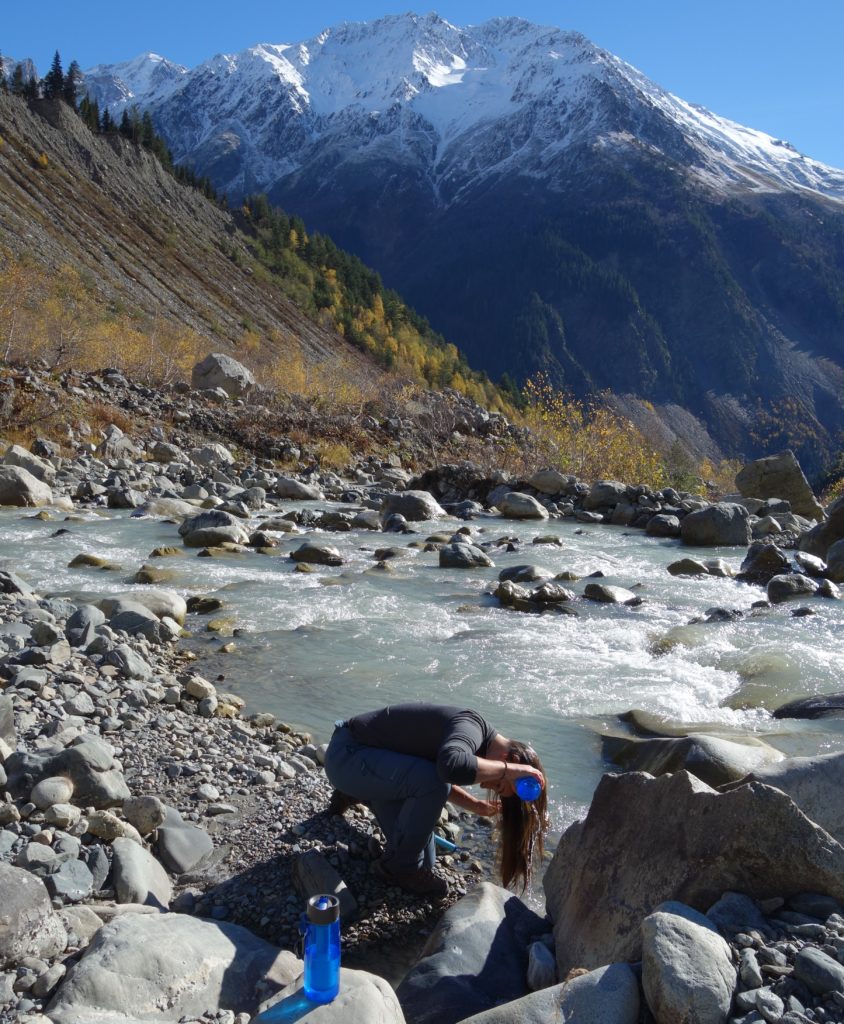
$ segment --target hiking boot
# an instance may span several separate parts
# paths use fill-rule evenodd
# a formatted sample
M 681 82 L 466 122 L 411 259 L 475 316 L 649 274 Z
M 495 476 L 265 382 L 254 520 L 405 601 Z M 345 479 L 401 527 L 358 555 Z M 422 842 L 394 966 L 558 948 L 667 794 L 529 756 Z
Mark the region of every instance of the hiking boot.
M 341 816 L 352 807 L 360 805 L 361 802 L 355 798 L 336 789 L 332 793 L 327 809 L 327 813 Z
M 383 858 L 372 862 L 372 872 L 385 884 L 398 886 L 407 892 L 417 895 L 441 899 L 448 895 L 448 883 L 429 868 L 419 868 L 414 870 L 399 872 L 392 871 L 384 864 Z

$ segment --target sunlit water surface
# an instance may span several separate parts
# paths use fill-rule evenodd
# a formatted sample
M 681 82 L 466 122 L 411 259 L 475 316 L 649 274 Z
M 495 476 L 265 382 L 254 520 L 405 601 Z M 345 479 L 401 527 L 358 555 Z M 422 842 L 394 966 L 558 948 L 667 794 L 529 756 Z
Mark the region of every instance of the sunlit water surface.
M 421 699 L 476 707 L 501 733 L 533 742 L 548 771 L 555 832 L 582 813 L 603 770 L 600 730 L 618 728 L 617 714 L 634 708 L 646 710 L 673 728 L 703 728 L 729 736 L 755 735 L 793 755 L 844 749 L 844 728 L 839 721 L 774 721 L 768 711 L 795 697 L 836 691 L 844 602 L 804 599 L 818 614 L 793 618 L 791 604 L 749 614 L 764 591 L 726 579 L 676 579 L 665 566 L 687 552 L 675 541 L 651 539 L 636 531 L 570 522 L 519 523 L 489 518 L 475 522 L 481 539 L 515 535 L 523 541 L 520 553 L 493 552 L 495 568 L 464 571 L 439 568 L 437 554 L 408 548 L 405 556 L 391 561 L 392 573 L 372 572 L 374 550 L 458 528 L 458 521 L 417 524 L 418 537 L 367 532 L 307 534 L 338 547 L 346 564 L 302 574 L 287 556 L 304 538 L 282 535 L 277 555 L 241 554 L 199 559 L 195 550 L 154 562 L 174 572 L 168 585 L 184 595 L 203 593 L 223 598 L 226 608 L 214 616 L 233 620 L 235 654 L 217 653 L 228 637 L 204 631 L 209 617 L 189 616 L 190 642 L 200 656 L 199 671 L 247 700 L 249 711 L 268 711 L 325 741 L 335 719 L 392 702 Z M 23 575 L 36 591 L 86 599 L 131 588 L 129 581 L 155 546 L 180 544 L 176 524 L 115 511 L 64 522 L 61 512 L 45 523 L 17 510 L 0 511 L 0 564 Z M 638 609 L 577 601 L 579 616 L 523 614 L 500 608 L 489 594 L 502 568 L 530 561 L 554 572 L 605 573 L 602 582 L 635 588 L 645 601 Z M 122 565 L 122 572 L 66 568 L 78 552 L 96 553 Z M 735 622 L 687 625 L 714 605 L 748 613 Z M 706 557 L 722 556 L 738 568 L 743 549 L 706 550 Z M 557 535 L 564 546 L 532 545 L 536 535 Z M 580 594 L 587 580 L 564 584 Z M 62 526 L 71 532 L 52 536 Z

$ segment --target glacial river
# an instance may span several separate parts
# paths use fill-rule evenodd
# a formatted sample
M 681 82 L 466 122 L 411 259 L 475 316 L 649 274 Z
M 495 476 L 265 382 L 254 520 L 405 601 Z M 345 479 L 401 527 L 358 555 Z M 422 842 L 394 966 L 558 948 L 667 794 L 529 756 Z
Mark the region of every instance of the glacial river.
M 807 598 L 814 615 L 794 618 L 792 603 L 749 614 L 764 590 L 723 578 L 683 579 L 672 577 L 665 567 L 683 554 L 724 558 L 738 569 L 744 549 L 686 550 L 676 541 L 647 538 L 639 531 L 565 521 L 525 523 L 486 518 L 471 523 L 480 539 L 518 536 L 520 552 L 492 552 L 495 568 L 464 571 L 439 568 L 437 555 L 412 548 L 391 563 L 393 573 L 371 572 L 374 549 L 407 543 L 465 525 L 454 520 L 416 525 L 417 537 L 366 532 L 306 534 L 338 547 L 346 564 L 302 574 L 287 556 L 304 538 L 280 534 L 278 555 L 239 554 L 199 559 L 195 550 L 184 549 L 184 556 L 153 560 L 174 573 L 167 585 L 186 596 L 197 592 L 221 597 L 226 607 L 211 617 L 231 619 L 234 638 L 206 632 L 207 616 L 189 615 L 192 648 L 199 654 L 198 671 L 248 701 L 247 711 L 268 711 L 326 741 L 336 718 L 392 702 L 426 699 L 475 707 L 503 733 L 532 741 L 548 771 L 554 832 L 581 815 L 606 764 L 602 759 L 601 730 L 618 728 L 617 714 L 641 708 L 670 729 L 700 729 L 731 737 L 756 736 L 792 755 L 844 750 L 844 720 L 775 721 L 768 711 L 793 698 L 840 689 L 840 642 L 844 632 L 844 602 Z M 86 599 L 133 588 L 129 581 L 157 545 L 181 545 L 174 523 L 117 512 L 87 513 L 64 523 L 64 512 L 40 522 L 27 510 L 0 510 L 0 566 L 19 572 L 37 592 Z M 501 568 L 531 562 L 556 573 L 567 569 L 583 577 L 600 570 L 606 583 L 636 588 L 644 603 L 636 608 L 577 601 L 578 616 L 524 614 L 500 608 L 490 594 Z M 121 565 L 121 571 L 66 568 L 77 552 L 95 553 Z M 714 605 L 745 612 L 737 621 L 687 625 Z M 563 546 L 531 544 L 536 535 L 557 535 Z M 580 595 L 587 580 L 564 584 Z M 232 639 L 235 653 L 218 653 L 222 644 Z

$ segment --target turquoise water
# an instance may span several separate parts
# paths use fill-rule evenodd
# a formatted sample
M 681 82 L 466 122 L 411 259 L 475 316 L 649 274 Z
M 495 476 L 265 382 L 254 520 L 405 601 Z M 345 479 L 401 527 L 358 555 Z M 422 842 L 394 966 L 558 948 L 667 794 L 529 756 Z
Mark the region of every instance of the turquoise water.
M 620 527 L 582 526 L 569 520 L 531 524 L 489 518 L 471 524 L 480 539 L 516 536 L 523 542 L 519 553 L 491 552 L 496 568 L 464 571 L 439 569 L 437 555 L 408 547 L 405 557 L 392 560 L 393 573 L 371 572 L 374 548 L 407 543 L 464 525 L 455 521 L 418 524 L 418 537 L 367 532 L 306 534 L 337 547 L 346 564 L 300 574 L 287 556 L 304 537 L 281 535 L 277 556 L 251 552 L 218 558 L 198 558 L 195 549 L 154 563 L 173 572 L 169 586 L 183 594 L 202 593 L 221 597 L 226 608 L 212 617 L 230 618 L 235 637 L 204 632 L 209 617 L 189 616 L 190 643 L 200 656 L 198 671 L 247 700 L 247 711 L 269 711 L 325 741 L 335 719 L 390 702 L 420 698 L 474 706 L 503 734 L 531 741 L 547 768 L 555 830 L 581 815 L 602 771 L 600 730 L 618 727 L 616 715 L 633 708 L 644 709 L 672 728 L 702 728 L 729 736 L 753 734 L 794 755 L 844 749 L 844 735 L 839 722 L 777 722 L 767 711 L 795 697 L 841 689 L 837 674 L 844 613 L 844 602 L 806 600 L 819 614 L 794 619 L 790 604 L 732 622 L 688 626 L 689 620 L 715 605 L 748 611 L 764 591 L 725 579 L 677 579 L 666 573 L 666 565 L 688 551 L 674 541 L 652 539 Z M 156 545 L 181 546 L 176 524 L 117 512 L 41 522 L 25 511 L 0 510 L 0 565 L 21 573 L 36 591 L 88 599 L 133 588 L 129 581 Z M 500 608 L 489 595 L 501 568 L 527 562 L 583 576 L 601 570 L 605 582 L 633 588 L 645 601 L 638 609 L 578 602 L 579 617 L 523 614 Z M 98 554 L 121 565 L 120 572 L 66 568 L 78 552 Z M 722 556 L 737 569 L 743 549 L 709 549 L 706 557 Z M 530 544 L 538 534 L 559 536 L 562 547 Z M 220 645 L 231 640 L 237 650 L 219 654 Z M 587 580 L 565 584 L 581 594 Z M 71 532 L 52 536 L 60 526 Z

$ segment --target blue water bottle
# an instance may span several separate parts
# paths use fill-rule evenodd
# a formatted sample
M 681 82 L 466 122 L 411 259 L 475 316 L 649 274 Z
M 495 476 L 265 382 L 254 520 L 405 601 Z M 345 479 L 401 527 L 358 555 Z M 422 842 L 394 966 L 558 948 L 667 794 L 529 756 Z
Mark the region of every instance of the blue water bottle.
M 316 895 L 308 900 L 305 928 L 304 957 L 304 991 L 307 998 L 315 1003 L 330 1003 L 339 993 L 340 972 L 340 946 L 339 899 L 332 895 Z
M 522 800 L 530 802 L 536 800 L 539 796 L 542 790 L 542 786 L 538 779 L 532 776 L 521 776 L 515 780 L 514 786 L 516 793 Z

